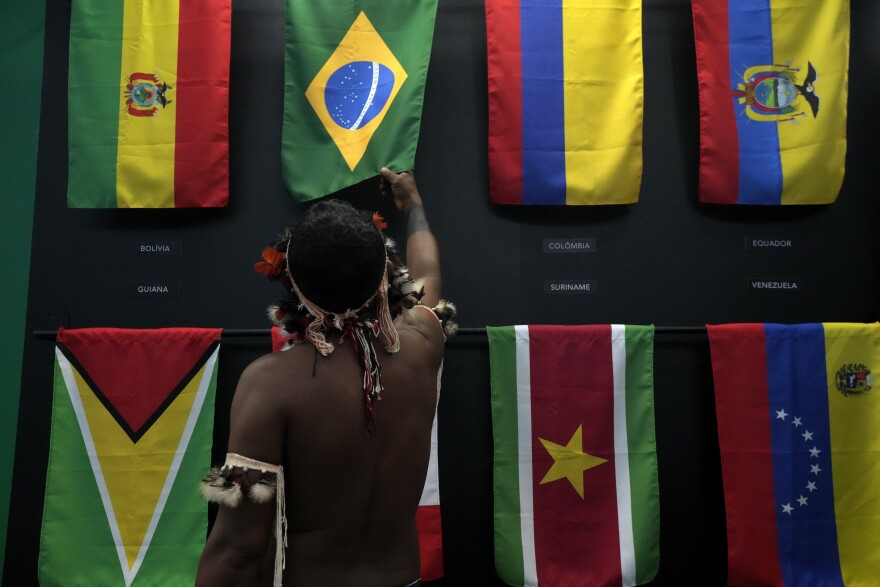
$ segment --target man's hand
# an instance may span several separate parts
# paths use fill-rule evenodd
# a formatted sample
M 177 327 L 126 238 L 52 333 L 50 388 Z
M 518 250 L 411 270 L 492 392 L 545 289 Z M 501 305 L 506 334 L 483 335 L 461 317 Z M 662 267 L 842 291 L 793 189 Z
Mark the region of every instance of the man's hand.
M 413 206 L 422 205 L 422 201 L 419 193 L 416 184 L 413 174 L 409 172 L 396 173 L 385 167 L 380 169 L 380 190 L 383 195 L 392 198 L 398 210 L 408 213 Z

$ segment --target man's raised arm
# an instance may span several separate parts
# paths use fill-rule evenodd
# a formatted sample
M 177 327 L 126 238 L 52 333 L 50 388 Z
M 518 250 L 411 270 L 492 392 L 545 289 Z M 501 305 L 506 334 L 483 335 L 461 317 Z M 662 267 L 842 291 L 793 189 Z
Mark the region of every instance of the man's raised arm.
M 396 173 L 386 168 L 382 168 L 380 188 L 383 193 L 390 196 L 399 210 L 407 214 L 408 220 L 407 231 L 406 258 L 405 262 L 413 279 L 417 282 L 424 284 L 425 294 L 421 301 L 425 306 L 435 307 L 441 298 L 441 288 L 442 284 L 438 243 L 430 229 L 425 213 L 424 206 L 413 176 L 411 172 Z

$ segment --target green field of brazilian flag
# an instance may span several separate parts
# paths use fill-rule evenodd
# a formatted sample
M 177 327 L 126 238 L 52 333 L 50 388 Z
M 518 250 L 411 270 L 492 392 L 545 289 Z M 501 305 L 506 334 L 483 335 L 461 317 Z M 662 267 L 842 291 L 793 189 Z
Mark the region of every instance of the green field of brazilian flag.
M 282 162 L 285 185 L 296 200 L 308 200 L 318 198 L 377 175 L 383 165 L 400 172 L 413 168 L 419 132 L 425 82 L 432 43 L 437 0 L 406 0 L 347 2 L 306 2 L 299 0 L 285 0 L 286 31 L 285 94 L 282 145 Z

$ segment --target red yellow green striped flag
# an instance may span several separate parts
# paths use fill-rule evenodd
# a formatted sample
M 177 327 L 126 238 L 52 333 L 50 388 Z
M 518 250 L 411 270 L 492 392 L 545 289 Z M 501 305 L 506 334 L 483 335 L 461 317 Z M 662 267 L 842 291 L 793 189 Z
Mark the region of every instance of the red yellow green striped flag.
M 229 83 L 231 0 L 77 0 L 72 3 L 68 87 L 68 127 L 69 165 L 68 206 L 74 208 L 146 208 L 223 207 L 228 202 L 228 97 Z
M 60 330 L 57 339 L 51 437 L 40 547 L 39 574 L 41 585 L 136 585 L 192 586 L 207 532 L 207 505 L 196 487 L 211 461 L 216 364 L 219 348 L 220 329 L 173 328 L 148 330 L 98 329 Z
M 594 326 L 523 326 L 489 327 L 494 450 L 495 565 L 500 579 L 515 586 L 637 585 L 653 580 L 659 566 L 659 505 L 653 405 L 653 326 L 598 325 Z

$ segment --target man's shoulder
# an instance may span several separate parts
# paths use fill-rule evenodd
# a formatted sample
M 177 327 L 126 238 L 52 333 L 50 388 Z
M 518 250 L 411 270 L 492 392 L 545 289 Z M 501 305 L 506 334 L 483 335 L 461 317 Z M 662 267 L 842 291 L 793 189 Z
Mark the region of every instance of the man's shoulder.
M 252 396 L 257 396 L 263 398 L 270 397 L 276 394 L 285 384 L 289 385 L 291 378 L 295 378 L 297 371 L 295 367 L 295 353 L 297 349 L 292 349 L 288 351 L 264 354 L 249 364 L 241 374 L 236 391 L 236 396 L 245 399 Z
M 417 334 L 426 339 L 430 343 L 442 345 L 445 341 L 445 336 L 442 323 L 431 307 L 418 304 L 409 309 L 404 309 L 394 322 L 399 331 L 408 331 Z

